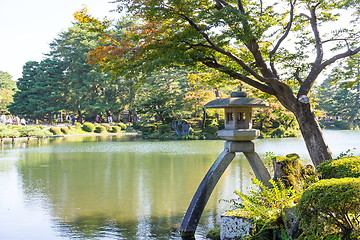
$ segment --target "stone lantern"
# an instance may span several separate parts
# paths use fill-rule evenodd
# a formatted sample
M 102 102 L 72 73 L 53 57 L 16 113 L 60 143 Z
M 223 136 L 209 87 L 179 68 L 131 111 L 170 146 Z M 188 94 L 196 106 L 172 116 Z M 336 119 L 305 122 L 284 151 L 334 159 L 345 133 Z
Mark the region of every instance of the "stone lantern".
M 253 170 L 257 179 L 263 182 L 264 186 L 271 187 L 270 181 L 270 175 L 259 156 L 255 151 L 255 147 L 252 141 L 260 136 L 260 131 L 256 129 L 252 129 L 252 108 L 266 107 L 270 107 L 270 104 L 264 100 L 257 98 L 247 98 L 245 92 L 239 91 L 231 93 L 231 98 L 217 99 L 210 102 L 205 105 L 206 108 L 224 108 L 225 114 L 225 129 L 218 131 L 218 136 L 222 139 L 227 140 L 224 144 L 224 150 L 215 161 L 200 184 L 193 198 L 181 224 L 180 229 L 181 235 L 184 237 L 194 236 L 196 228 L 206 204 L 215 186 L 225 170 L 235 156 L 236 151 L 244 154 Z
M 260 131 L 252 128 L 252 108 L 267 107 L 271 105 L 264 100 L 257 98 L 247 98 L 245 92 L 239 91 L 231 93 L 231 98 L 219 99 L 214 100 L 208 103 L 203 107 L 208 108 L 224 108 L 225 114 L 225 129 L 218 131 L 218 136 L 222 139 L 230 141 L 250 141 L 255 139 L 260 135 Z

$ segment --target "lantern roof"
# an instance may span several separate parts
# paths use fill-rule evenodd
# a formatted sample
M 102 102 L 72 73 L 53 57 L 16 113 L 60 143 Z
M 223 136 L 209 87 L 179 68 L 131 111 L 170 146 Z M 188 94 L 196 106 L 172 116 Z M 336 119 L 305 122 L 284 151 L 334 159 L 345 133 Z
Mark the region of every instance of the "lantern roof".
M 258 98 L 248 98 L 246 97 L 246 93 L 241 91 L 237 91 L 239 92 L 235 92 L 231 93 L 231 98 L 222 98 L 214 100 L 208 103 L 203 107 L 208 108 L 215 108 L 236 107 L 240 107 L 255 108 L 266 107 L 270 107 L 270 104 L 266 101 L 262 99 Z

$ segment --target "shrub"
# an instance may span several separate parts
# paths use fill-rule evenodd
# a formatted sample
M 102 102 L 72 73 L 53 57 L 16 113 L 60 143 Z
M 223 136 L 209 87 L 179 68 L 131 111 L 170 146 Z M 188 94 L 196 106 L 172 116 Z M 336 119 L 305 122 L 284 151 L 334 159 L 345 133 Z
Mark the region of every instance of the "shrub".
M 121 127 L 122 130 L 126 130 L 127 127 L 126 124 L 120 122 L 119 124 L 118 122 L 118 126 Z
M 117 133 L 121 132 L 121 127 L 117 126 L 112 126 L 112 131 L 113 133 Z
M 346 157 L 344 158 L 336 159 L 332 160 L 328 160 L 317 166 L 317 169 L 322 179 L 341 178 L 349 177 L 353 177 L 357 178 L 360 177 L 360 157 Z
M 49 131 L 54 135 L 61 135 L 61 133 L 60 128 L 52 126 L 53 127 L 50 127 Z
M 156 127 L 156 126 L 152 124 L 148 124 L 150 125 L 143 126 L 141 129 L 142 132 L 148 134 L 153 133 L 155 131 Z
M 68 135 L 69 133 L 69 129 L 65 127 L 61 127 L 60 129 L 63 134 Z
M 67 125 L 68 129 L 71 130 L 74 128 L 70 125 Z
M 46 126 L 40 125 L 35 126 L 41 129 L 41 130 L 46 128 L 44 127 Z
M 360 186 L 360 178 L 345 178 L 337 179 L 324 179 L 312 185 L 307 189 L 304 192 L 296 207 L 295 213 L 301 217 L 301 221 L 300 226 L 303 231 L 304 236 L 315 236 L 319 239 L 333 234 L 339 233 L 345 237 L 341 239 L 348 239 L 351 234 L 359 231 Z
M 133 128 L 135 129 L 139 129 L 143 126 L 142 125 L 139 121 L 134 121 L 133 124 Z
M 207 126 L 206 125 L 205 131 L 209 133 L 214 134 L 218 131 L 218 127 L 216 125 L 212 124 L 211 124 Z
M 170 127 L 166 124 L 162 124 L 164 125 L 160 125 L 159 124 L 158 129 L 159 134 L 165 134 L 163 133 L 168 132 L 169 128 Z
M 111 128 L 112 128 L 110 124 L 106 123 L 101 123 L 101 126 L 105 127 L 107 131 L 111 130 Z
M 0 131 L 0 138 L 6 138 L 19 137 L 20 135 L 20 134 L 17 130 L 11 129 L 4 129 Z
M 89 132 L 93 132 L 95 130 L 95 126 L 90 122 L 86 122 L 82 125 L 84 126 L 82 127 L 84 131 Z
M 224 129 L 225 127 L 225 119 L 219 119 L 218 121 L 219 129 Z
M 106 127 L 105 127 L 101 125 L 100 126 L 96 126 L 94 132 L 97 133 L 101 133 L 106 132 Z
M 74 123 L 75 127 L 81 127 L 81 123 L 77 122 Z
M 350 126 L 346 120 L 334 120 L 334 123 L 335 129 L 345 130 L 349 130 L 350 128 Z

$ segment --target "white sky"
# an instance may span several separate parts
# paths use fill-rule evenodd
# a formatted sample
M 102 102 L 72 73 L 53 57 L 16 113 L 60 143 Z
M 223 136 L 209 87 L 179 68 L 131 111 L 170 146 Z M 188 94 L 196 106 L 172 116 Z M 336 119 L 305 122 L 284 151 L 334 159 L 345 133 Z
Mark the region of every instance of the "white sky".
M 83 4 L 87 5 L 89 13 L 93 16 L 102 19 L 106 16 L 111 19 L 119 19 L 121 14 L 109 11 L 116 8 L 116 4 L 107 3 L 110 0 L 63 0 L 59 1 L 51 0 L 0 0 L 0 71 L 8 72 L 16 80 L 22 76 L 22 68 L 25 63 L 29 61 L 41 61 L 45 53 L 49 53 L 49 43 L 62 31 L 72 26 L 74 12 L 82 9 Z

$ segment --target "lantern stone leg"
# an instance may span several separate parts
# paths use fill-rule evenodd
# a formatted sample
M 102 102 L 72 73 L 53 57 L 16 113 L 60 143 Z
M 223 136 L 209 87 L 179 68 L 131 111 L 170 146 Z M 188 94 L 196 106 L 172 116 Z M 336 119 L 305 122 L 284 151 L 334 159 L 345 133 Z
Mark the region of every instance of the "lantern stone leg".
M 183 219 L 182 223 L 179 229 L 182 237 L 189 237 L 194 236 L 195 232 L 197 226 L 203 211 L 214 188 L 220 178 L 227 167 L 231 162 L 235 156 L 235 153 L 231 152 L 226 148 L 219 156 L 213 164 L 205 176 L 198 188 Z
M 198 188 L 183 219 L 183 221 L 179 229 L 181 233 L 182 237 L 189 237 L 194 236 L 197 225 L 210 196 L 218 181 L 235 156 L 235 152 L 243 152 L 250 164 L 256 176 L 256 178 L 263 182 L 265 186 L 269 186 L 270 175 L 257 153 L 254 150 L 254 143 L 251 141 L 236 142 L 238 141 L 226 141 L 224 145 L 224 151 L 219 156 L 213 164 L 205 176 Z

